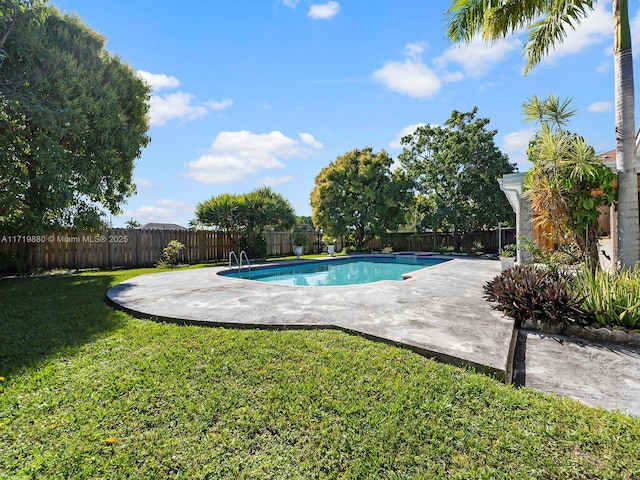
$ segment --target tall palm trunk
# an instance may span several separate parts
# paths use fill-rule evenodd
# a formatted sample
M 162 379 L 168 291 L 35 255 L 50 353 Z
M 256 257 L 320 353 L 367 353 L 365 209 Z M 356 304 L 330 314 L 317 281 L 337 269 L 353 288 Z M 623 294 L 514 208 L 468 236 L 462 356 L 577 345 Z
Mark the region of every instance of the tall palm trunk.
M 635 130 L 634 91 L 631 40 L 629 24 L 627 0 L 613 0 L 614 28 L 615 82 L 616 115 L 616 161 L 618 180 L 618 261 L 622 266 L 633 267 L 640 259 L 640 221 L 638 199 L 637 160 L 636 155 Z

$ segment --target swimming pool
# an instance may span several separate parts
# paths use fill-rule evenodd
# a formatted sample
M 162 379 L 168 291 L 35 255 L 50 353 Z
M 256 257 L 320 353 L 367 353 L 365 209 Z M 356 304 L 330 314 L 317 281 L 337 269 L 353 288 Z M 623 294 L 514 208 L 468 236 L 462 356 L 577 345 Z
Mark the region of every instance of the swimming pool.
M 240 271 L 234 270 L 219 273 L 226 276 L 283 285 L 304 286 L 334 286 L 370 283 L 383 280 L 402 281 L 408 273 L 447 261 L 447 258 L 427 258 L 410 255 L 384 255 L 386 256 L 349 257 L 281 266 L 259 267 L 251 270 L 245 269 Z

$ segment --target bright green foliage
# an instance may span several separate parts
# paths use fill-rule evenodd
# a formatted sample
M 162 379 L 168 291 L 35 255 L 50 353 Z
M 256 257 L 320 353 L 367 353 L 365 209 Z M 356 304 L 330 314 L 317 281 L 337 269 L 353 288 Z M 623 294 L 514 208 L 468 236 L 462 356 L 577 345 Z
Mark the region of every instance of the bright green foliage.
M 524 47 L 528 62 L 526 68 L 526 72 L 538 64 L 554 45 L 565 39 L 568 30 L 574 30 L 585 17 L 593 10 L 595 2 L 591 0 L 536 0 L 514 1 L 476 0 L 451 0 L 449 10 L 445 13 L 448 17 L 448 35 L 452 40 L 469 42 L 479 35 L 487 42 L 492 42 L 518 31 L 525 30 L 528 38 Z
M 225 194 L 215 196 L 197 205 L 195 212 L 196 217 L 191 223 L 197 225 L 203 225 L 227 232 L 238 232 L 242 234 L 240 248 L 246 250 L 249 256 L 253 258 L 264 257 L 266 253 L 266 241 L 262 232 L 269 230 L 282 230 L 286 231 L 294 227 L 296 220 L 294 208 L 289 201 L 268 187 L 263 187 L 243 195 Z
M 32 234 L 59 226 L 74 226 L 80 228 L 95 228 L 101 225 L 103 207 L 113 214 L 119 213 L 121 204 L 136 190 L 131 180 L 135 161 L 150 139 L 146 136 L 149 87 L 136 76 L 132 68 L 104 50 L 105 39 L 85 26 L 79 19 L 61 15 L 55 8 L 42 6 L 29 8 L 27 3 L 14 1 L 0 5 L 0 39 L 4 39 L 4 57 L 0 64 L 0 149 L 3 157 L 0 166 L 0 224 L 6 227 L 15 227 Z
M 348 242 L 360 249 L 369 240 L 388 231 L 395 231 L 405 220 L 405 209 L 409 200 L 408 182 L 391 173 L 392 160 L 384 150 L 374 154 L 370 147 L 361 150 L 356 149 L 341 156 L 327 166 L 316 176 L 314 189 L 311 194 L 312 217 L 315 226 L 334 236 L 346 236 Z
M 600 325 L 605 326 L 622 327 L 633 329 L 640 327 L 640 268 L 636 267 L 634 270 L 622 269 L 612 274 L 599 268 L 594 270 L 587 268 L 582 269 L 577 276 L 576 281 L 577 289 L 584 298 L 582 306 L 585 310 L 592 313 Z
M 570 109 L 570 100 L 564 102 L 560 108 L 553 107 L 560 104 L 556 97 L 551 96 L 541 102 L 535 96 L 525 104 L 525 116 L 529 119 L 534 119 L 536 115 L 532 114 L 536 109 L 540 112 L 537 119 L 543 125 L 530 144 L 528 152 L 529 159 L 533 164 L 533 168 L 528 172 L 525 183 L 526 193 L 531 200 L 536 222 L 543 227 L 548 227 L 553 233 L 556 243 L 573 243 L 578 246 L 581 252 L 581 259 L 586 262 L 593 268 L 598 264 L 598 246 L 599 230 L 598 219 L 602 209 L 610 206 L 615 202 L 616 194 L 614 187 L 616 174 L 596 157 L 594 149 L 585 142 L 584 138 L 563 129 L 567 119 L 575 113 Z
M 132 229 L 139 228 L 142 226 L 140 222 L 132 218 L 131 218 L 125 222 L 127 228 Z
M 210 227 L 227 232 L 240 229 L 240 196 L 226 193 L 211 198 L 198 204 L 195 211 L 196 218 L 194 223 Z
M 404 149 L 399 158 L 406 177 L 414 181 L 416 192 L 416 213 L 417 227 L 422 230 L 453 231 L 456 235 L 456 250 L 460 249 L 460 233 L 494 226 L 501 222 L 513 221 L 513 212 L 497 181 L 502 175 L 514 172 L 515 165 L 508 162 L 507 156 L 501 153 L 493 141 L 497 131 L 485 129 L 490 119 L 476 117 L 477 107 L 470 112 L 462 113 L 454 110 L 444 126 L 425 125 L 418 128 L 414 133 L 401 139 Z
M 295 224 L 296 218 L 294 209 L 290 202 L 281 195 L 276 193 L 270 187 L 262 187 L 242 196 L 240 200 L 240 222 L 247 230 L 259 232 L 266 230 L 280 230 L 285 231 L 291 229 Z
M 163 254 L 161 259 L 159 259 L 156 265 L 159 268 L 169 268 L 174 267 L 178 264 L 180 252 L 186 248 L 184 244 L 176 240 L 171 240 L 168 244 L 163 250 Z

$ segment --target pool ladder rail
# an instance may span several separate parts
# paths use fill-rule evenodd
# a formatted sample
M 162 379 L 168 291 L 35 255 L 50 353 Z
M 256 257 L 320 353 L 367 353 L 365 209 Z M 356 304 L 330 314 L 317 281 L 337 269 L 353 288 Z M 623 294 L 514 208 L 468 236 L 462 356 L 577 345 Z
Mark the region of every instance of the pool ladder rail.
M 243 256 L 246 261 L 249 270 L 251 270 L 251 265 L 247 255 L 246 251 L 242 250 L 239 256 L 234 252 L 236 251 L 231 251 L 229 255 L 229 268 L 233 267 L 232 266 L 232 261 L 235 257 L 236 264 L 238 265 L 238 271 L 241 271 L 243 263 L 242 264 L 243 258 Z

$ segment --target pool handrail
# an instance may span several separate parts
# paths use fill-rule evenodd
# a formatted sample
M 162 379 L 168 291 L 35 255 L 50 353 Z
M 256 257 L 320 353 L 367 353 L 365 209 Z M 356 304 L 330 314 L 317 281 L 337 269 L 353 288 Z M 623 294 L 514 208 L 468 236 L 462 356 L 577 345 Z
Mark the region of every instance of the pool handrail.
M 246 251 L 242 250 L 240 253 L 240 268 L 242 267 L 242 263 L 243 255 L 246 260 L 249 270 L 251 270 L 251 265 L 247 255 Z
M 234 257 L 238 266 L 238 271 L 241 271 L 242 267 L 243 255 L 245 260 L 250 271 L 251 269 L 251 265 L 247 255 L 246 251 L 242 250 L 239 256 L 237 255 L 235 251 L 231 251 L 229 255 L 229 268 L 233 267 L 232 266 L 232 260 Z

